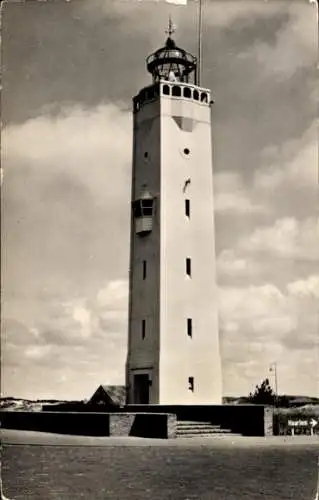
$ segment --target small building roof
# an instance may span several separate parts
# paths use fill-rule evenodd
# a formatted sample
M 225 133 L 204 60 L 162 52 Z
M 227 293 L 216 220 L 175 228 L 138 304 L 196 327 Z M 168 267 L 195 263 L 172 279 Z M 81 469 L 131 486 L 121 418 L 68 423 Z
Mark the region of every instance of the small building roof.
M 116 406 L 118 407 L 126 405 L 126 387 L 117 385 L 100 385 L 92 396 L 88 403 L 89 404 L 97 404 L 111 406 Z

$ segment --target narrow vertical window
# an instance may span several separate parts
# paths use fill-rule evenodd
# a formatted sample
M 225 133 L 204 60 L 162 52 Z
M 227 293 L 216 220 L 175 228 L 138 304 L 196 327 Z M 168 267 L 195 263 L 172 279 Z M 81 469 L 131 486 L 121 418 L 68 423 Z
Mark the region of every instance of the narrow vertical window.
M 190 278 L 191 276 L 191 260 L 190 258 L 186 258 L 186 273 Z
M 141 329 L 141 333 L 142 339 L 145 339 L 146 331 L 146 321 L 144 318 L 142 321 Z
M 147 279 L 146 278 L 147 263 L 146 260 L 143 260 L 143 280 Z
M 187 318 L 187 334 L 191 339 L 192 337 L 192 320 L 191 318 Z
M 185 215 L 188 217 L 190 217 L 190 201 L 191 200 L 187 199 L 185 201 Z
M 190 377 L 188 378 L 188 382 L 189 386 L 188 387 L 190 391 L 194 392 L 194 377 Z

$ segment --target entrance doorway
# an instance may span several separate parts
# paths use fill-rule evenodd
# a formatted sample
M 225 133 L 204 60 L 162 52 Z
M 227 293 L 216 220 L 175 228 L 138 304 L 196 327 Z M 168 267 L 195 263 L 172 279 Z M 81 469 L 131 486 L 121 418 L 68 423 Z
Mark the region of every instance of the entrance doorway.
M 149 404 L 149 389 L 150 385 L 149 376 L 148 374 L 138 374 L 134 375 L 134 404 Z

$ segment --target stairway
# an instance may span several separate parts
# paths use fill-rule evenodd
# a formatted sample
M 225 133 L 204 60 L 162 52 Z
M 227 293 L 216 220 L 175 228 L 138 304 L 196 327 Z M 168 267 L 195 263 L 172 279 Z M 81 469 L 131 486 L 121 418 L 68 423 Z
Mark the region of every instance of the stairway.
M 229 429 L 224 429 L 219 425 L 215 425 L 210 422 L 183 421 L 182 421 L 177 421 L 176 426 L 176 437 L 186 438 L 193 437 L 212 437 L 230 435 L 234 436 L 235 434 Z

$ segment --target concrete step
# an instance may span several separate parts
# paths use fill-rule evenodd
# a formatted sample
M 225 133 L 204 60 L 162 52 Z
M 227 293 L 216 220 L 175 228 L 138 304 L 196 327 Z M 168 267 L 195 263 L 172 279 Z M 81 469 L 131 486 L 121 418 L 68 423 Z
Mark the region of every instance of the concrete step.
M 211 433 L 205 434 L 207 433 L 199 434 L 194 434 L 190 433 L 188 434 L 176 434 L 176 437 L 179 438 L 183 439 L 190 438 L 222 438 L 226 436 L 237 437 L 243 436 L 241 434 L 237 434 L 233 433 L 229 434 L 221 433 Z
M 200 429 L 204 429 L 206 428 L 213 429 L 217 430 L 221 428 L 220 426 L 207 424 L 196 424 L 198 423 L 190 424 L 186 424 L 180 425 L 178 422 L 177 424 L 177 428 L 182 429 L 194 429 L 192 428 Z
M 179 425 L 206 425 L 218 427 L 221 425 L 219 424 L 214 424 L 209 421 L 192 421 L 182 420 L 178 420 L 177 423 Z
M 197 435 L 206 434 L 217 435 L 215 434 L 231 435 L 232 433 L 227 430 L 212 431 L 208 429 L 206 429 L 199 431 L 200 430 L 196 430 L 180 431 L 177 430 L 176 433 L 178 435 L 185 435 L 192 434 Z
M 231 434 L 231 431 L 228 429 L 211 429 L 207 427 L 208 428 L 203 428 L 199 429 L 197 428 L 181 429 L 177 428 L 176 431 L 179 434 L 186 434 L 190 433 L 199 434 L 203 433 L 216 434 L 222 433 L 225 434 Z
M 177 421 L 177 425 L 182 427 L 197 426 L 204 426 L 217 427 L 215 428 L 220 427 L 220 425 L 209 423 L 211 422 L 197 422 L 181 421 Z
M 233 435 L 230 429 L 224 429 L 219 425 L 213 424 L 210 422 L 183 421 L 182 421 L 177 421 L 176 428 L 176 437 L 213 437 L 218 436 Z
M 239 434 L 227 434 L 219 433 L 221 434 L 214 433 L 216 434 L 194 434 L 176 435 L 176 438 L 180 439 L 195 438 L 209 438 L 213 439 L 218 438 L 225 438 L 226 436 L 230 436 L 236 438 L 236 437 L 240 437 L 243 435 Z

